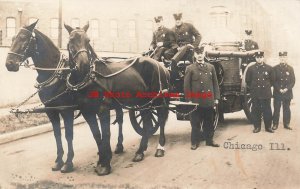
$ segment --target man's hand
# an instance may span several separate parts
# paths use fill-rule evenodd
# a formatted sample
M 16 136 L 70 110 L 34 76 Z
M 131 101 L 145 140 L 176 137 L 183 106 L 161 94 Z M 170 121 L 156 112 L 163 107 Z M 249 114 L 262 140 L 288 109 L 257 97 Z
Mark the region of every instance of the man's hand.
M 151 45 L 149 48 L 150 51 L 154 51 L 154 47 Z
M 219 100 L 217 99 L 216 100 L 215 98 L 214 103 L 216 106 L 219 102 Z
M 159 47 L 163 46 L 163 42 L 158 42 L 157 45 Z
M 289 90 L 287 88 L 283 89 L 283 93 L 282 91 L 283 94 L 287 92 Z
M 187 44 L 187 46 L 192 48 L 193 50 L 194 48 L 194 46 L 190 44 Z
M 177 51 L 180 51 L 181 49 L 181 47 L 179 47 L 178 46 Z

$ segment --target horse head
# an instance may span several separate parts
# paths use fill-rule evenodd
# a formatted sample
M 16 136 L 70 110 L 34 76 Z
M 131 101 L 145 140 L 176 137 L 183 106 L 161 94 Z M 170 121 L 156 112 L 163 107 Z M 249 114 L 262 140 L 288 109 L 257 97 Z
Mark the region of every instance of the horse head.
M 95 58 L 92 48 L 90 44 L 90 40 L 88 36 L 87 35 L 87 31 L 89 27 L 89 23 L 88 23 L 82 28 L 75 28 L 75 29 L 70 26 L 66 24 L 64 24 L 64 25 L 66 29 L 69 33 L 69 38 L 68 47 L 70 64 L 78 70 L 82 75 L 86 75 L 90 70 L 90 68 Z
M 15 72 L 19 70 L 19 66 L 26 61 L 27 61 L 28 58 L 33 56 L 35 52 L 36 40 L 35 36 L 34 29 L 38 21 L 37 19 L 37 21 L 28 26 L 25 26 L 20 29 L 18 33 L 14 38 L 12 42 L 12 44 L 6 60 L 6 67 L 8 71 L 13 71 Z

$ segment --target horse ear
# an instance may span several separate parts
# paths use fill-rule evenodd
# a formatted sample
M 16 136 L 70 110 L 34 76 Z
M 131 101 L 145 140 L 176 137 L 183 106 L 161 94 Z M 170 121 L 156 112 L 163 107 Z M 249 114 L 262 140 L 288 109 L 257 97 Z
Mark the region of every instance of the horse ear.
M 75 29 L 70 26 L 64 23 L 64 26 L 69 33 L 69 34 Z
M 89 22 L 87 22 L 87 24 L 82 28 L 86 33 L 89 27 Z
M 29 30 L 29 31 L 33 31 L 33 30 L 36 26 L 37 22 L 38 24 L 39 19 L 38 18 L 35 22 L 25 28 Z

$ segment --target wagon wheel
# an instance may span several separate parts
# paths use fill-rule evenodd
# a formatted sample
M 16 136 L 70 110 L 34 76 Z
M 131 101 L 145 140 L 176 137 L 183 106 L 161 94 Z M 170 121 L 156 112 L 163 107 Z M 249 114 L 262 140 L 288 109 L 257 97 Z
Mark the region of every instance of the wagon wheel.
M 214 118 L 213 122 L 214 130 L 216 130 L 218 124 L 219 118 L 219 105 L 216 105 L 216 107 L 214 113 Z
M 143 122 L 140 111 L 129 110 L 129 114 L 130 120 L 134 129 L 138 134 L 142 136 L 143 134 Z M 151 118 L 153 126 L 150 131 L 151 136 L 152 135 L 157 131 L 159 127 L 158 118 L 157 110 L 153 110 L 155 109 L 151 110 Z
M 250 90 L 246 83 L 245 78 L 248 68 L 254 64 L 252 63 L 248 64 L 248 65 L 244 71 L 243 78 L 242 78 L 243 100 L 243 109 L 247 118 L 251 123 L 252 121 L 252 113 L 251 115 L 252 109 L 253 101 L 250 95 Z
M 252 121 L 252 113 L 251 115 L 252 110 L 252 106 L 253 102 L 251 96 L 250 97 L 250 92 L 248 87 L 245 87 L 245 91 L 243 99 L 243 109 L 247 118 L 251 123 Z
M 74 119 L 77 119 L 79 116 L 80 118 L 81 112 L 80 110 L 74 110 Z

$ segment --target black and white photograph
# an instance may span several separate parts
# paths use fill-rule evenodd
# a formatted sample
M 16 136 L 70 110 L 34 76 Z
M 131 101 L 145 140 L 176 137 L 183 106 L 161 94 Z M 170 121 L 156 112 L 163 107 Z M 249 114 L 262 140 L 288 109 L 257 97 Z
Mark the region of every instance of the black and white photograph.
M 300 37 L 300 0 L 86 0 L 0 0 L 0 189 L 186 189 L 300 189 L 300 155 L 299 102 L 300 88 L 297 76 L 300 69 Z

